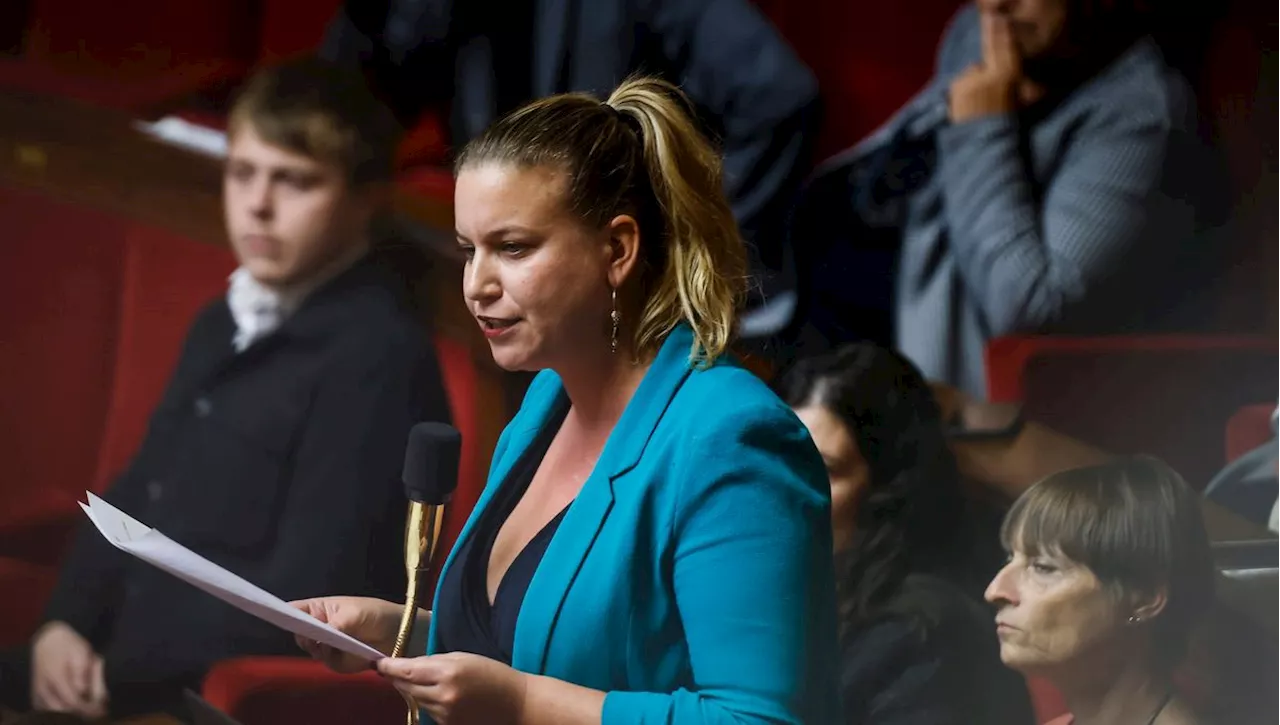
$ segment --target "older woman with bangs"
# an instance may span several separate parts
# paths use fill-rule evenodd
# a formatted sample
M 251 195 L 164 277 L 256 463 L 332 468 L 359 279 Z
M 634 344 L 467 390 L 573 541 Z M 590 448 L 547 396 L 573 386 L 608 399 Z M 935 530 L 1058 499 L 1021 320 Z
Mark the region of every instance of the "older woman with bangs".
M 1184 655 L 1191 632 L 1212 599 L 1214 572 L 1198 497 L 1172 469 L 1157 460 L 1139 457 L 1058 473 L 1031 487 L 1008 512 L 1001 535 L 1011 558 L 989 586 L 985 597 L 999 608 L 996 621 L 1003 663 L 1021 673 L 1045 678 L 1063 693 L 1071 713 L 1049 725 L 1192 725 L 1203 722 L 1176 693 L 1171 675 Z

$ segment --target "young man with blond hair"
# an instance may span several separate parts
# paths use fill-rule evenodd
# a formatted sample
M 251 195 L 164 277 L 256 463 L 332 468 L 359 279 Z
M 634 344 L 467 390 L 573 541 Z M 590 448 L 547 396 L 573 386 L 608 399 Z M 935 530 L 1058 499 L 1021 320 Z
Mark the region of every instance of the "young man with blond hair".
M 404 502 L 398 475 L 408 431 L 416 421 L 449 419 L 436 358 L 407 292 L 371 238 L 371 222 L 386 210 L 397 134 L 394 118 L 368 91 L 361 77 L 311 59 L 268 69 L 251 80 L 232 109 L 223 189 L 226 229 L 240 266 L 230 277 L 228 295 L 211 303 L 194 321 L 171 380 L 137 456 L 105 495 L 120 508 L 208 558 L 288 600 L 354 589 L 372 596 L 395 597 L 404 590 L 400 564 Z M 28 647 L 0 661 L 0 703 L 16 710 L 59 711 L 90 718 L 179 708 L 182 687 L 195 687 L 214 661 L 241 655 L 295 653 L 292 637 L 112 548 L 88 525 L 77 533 L 41 627 Z

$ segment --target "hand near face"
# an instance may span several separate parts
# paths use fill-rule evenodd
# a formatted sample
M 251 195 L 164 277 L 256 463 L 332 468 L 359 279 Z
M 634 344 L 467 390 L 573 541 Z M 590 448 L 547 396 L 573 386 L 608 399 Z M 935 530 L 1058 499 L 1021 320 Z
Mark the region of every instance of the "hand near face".
M 944 424 L 950 424 L 962 419 L 963 414 L 968 407 L 974 403 L 970 395 L 953 386 L 941 382 L 931 381 L 929 385 L 936 402 L 939 406 L 941 419 Z
M 1033 82 L 1026 78 L 1023 72 L 1023 59 L 1007 19 L 986 13 L 981 13 L 982 61 L 961 72 L 951 83 L 949 91 L 949 116 L 956 123 L 993 115 L 1007 114 L 1037 99 L 1043 91 Z
M 378 671 L 403 694 L 413 698 L 440 725 L 501 724 L 519 722 L 528 676 L 502 663 L 476 655 L 459 652 L 408 659 L 387 658 L 378 663 Z

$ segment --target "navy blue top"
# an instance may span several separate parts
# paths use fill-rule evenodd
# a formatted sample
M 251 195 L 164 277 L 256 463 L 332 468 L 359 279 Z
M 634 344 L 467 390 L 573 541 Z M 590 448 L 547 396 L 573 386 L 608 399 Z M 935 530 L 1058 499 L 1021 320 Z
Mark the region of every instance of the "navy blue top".
M 488 599 L 487 573 L 490 557 L 498 532 L 527 490 L 563 419 L 566 410 L 540 433 L 497 493 L 493 504 L 486 509 L 473 534 L 463 541 L 454 561 L 441 583 L 435 618 L 438 623 L 438 652 L 462 651 L 482 656 L 511 665 L 515 630 L 520 609 L 533 576 L 567 509 L 561 511 L 537 533 L 513 561 L 501 580 L 492 603 Z

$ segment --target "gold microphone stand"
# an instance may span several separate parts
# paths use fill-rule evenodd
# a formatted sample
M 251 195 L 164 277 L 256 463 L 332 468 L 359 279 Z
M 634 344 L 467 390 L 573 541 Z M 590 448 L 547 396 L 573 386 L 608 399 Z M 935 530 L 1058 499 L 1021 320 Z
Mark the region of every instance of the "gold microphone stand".
M 402 656 L 411 636 L 416 619 L 419 584 L 430 567 L 442 525 L 444 507 L 411 501 L 406 527 L 405 548 L 405 563 L 407 579 L 407 587 L 404 608 L 395 644 L 391 656 L 398 658 Z M 419 707 L 412 697 L 404 695 L 408 708 L 407 725 L 419 725 Z

